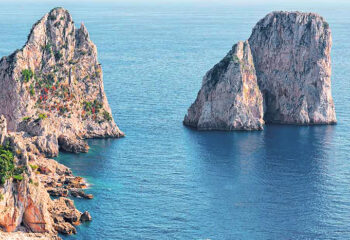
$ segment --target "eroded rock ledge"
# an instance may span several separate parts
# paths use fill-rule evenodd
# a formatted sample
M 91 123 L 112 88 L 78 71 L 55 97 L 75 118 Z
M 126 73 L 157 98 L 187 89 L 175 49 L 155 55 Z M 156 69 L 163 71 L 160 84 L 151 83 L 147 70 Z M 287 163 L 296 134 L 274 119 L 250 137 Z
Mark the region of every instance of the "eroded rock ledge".
M 49 158 L 58 155 L 59 149 L 76 153 L 88 151 L 89 147 L 85 138 L 120 137 L 124 136 L 115 123 L 103 87 L 102 69 L 98 62 L 96 46 L 91 42 L 87 30 L 83 24 L 77 30 L 68 11 L 62 8 L 54 8 L 34 25 L 23 48 L 0 60 L 0 149 L 5 155 L 0 157 L 0 238 L 17 239 L 59 239 L 56 233 L 72 234 L 76 232 L 75 226 L 81 223 L 92 219 L 88 212 L 82 213 L 75 208 L 73 200 L 67 197 L 93 198 L 92 194 L 86 194 L 83 189 L 87 187 L 83 178 L 74 176 L 70 169 Z
M 312 124 L 331 124 L 336 123 L 336 118 L 334 104 L 331 93 L 331 63 L 330 54 L 332 41 L 331 36 L 331 31 L 327 22 L 319 15 L 312 13 L 288 12 L 274 12 L 269 14 L 257 23 L 248 41 L 244 42 L 244 48 L 241 42 L 235 45 L 225 58 L 208 72 L 203 79 L 202 87 L 184 119 L 184 124 L 202 130 L 261 130 L 263 123 L 297 124 L 305 125 Z M 239 48 L 245 53 L 243 58 L 237 53 Z

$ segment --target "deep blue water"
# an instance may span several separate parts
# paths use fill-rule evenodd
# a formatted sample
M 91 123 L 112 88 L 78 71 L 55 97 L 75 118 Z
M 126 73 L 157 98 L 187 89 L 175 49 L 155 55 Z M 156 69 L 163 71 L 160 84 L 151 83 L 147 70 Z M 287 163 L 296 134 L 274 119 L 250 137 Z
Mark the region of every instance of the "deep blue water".
M 350 110 L 349 106 L 350 94 L 350 24 L 349 5 L 334 4 L 286 5 L 254 5 L 247 7 L 234 5 L 194 4 L 111 4 L 40 2 L 11 3 L 0 1 L 0 56 L 7 55 L 24 44 L 32 24 L 53 7 L 61 5 L 70 10 L 76 23 L 84 21 L 99 51 L 99 59 L 103 66 L 105 89 L 117 124 L 127 135 L 122 139 L 90 140 L 91 151 L 86 154 L 61 154 L 57 160 L 73 169 L 73 173 L 86 177 L 92 187 L 87 191 L 96 197 L 92 200 L 75 200 L 78 209 L 90 211 L 94 221 L 78 227 L 78 234 L 64 239 L 350 239 Z M 332 83 L 338 121 L 338 125 L 307 127 L 269 125 L 261 132 L 198 132 L 183 126 L 182 121 L 188 107 L 193 102 L 200 87 L 202 76 L 227 53 L 234 43 L 248 38 L 255 23 L 270 11 L 281 10 L 301 10 L 318 12 L 328 20 L 333 33 L 333 48 L 332 52 L 333 70 Z

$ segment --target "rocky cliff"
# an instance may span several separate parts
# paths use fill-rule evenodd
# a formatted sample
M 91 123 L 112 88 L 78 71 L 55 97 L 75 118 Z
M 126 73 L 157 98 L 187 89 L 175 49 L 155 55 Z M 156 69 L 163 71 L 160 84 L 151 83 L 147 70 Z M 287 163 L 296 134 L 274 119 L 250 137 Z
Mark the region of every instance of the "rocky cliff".
M 331 124 L 336 122 L 335 110 L 331 92 L 331 63 L 330 54 L 332 41 L 330 28 L 327 22 L 317 14 L 294 12 L 272 12 L 256 24 L 245 48 L 245 56 L 252 56 L 248 58 L 240 58 L 231 51 L 225 58 L 206 74 L 196 100 L 189 109 L 184 120 L 184 124 L 200 129 L 231 130 L 245 130 L 262 129 L 262 123 L 301 124 Z M 246 68 L 251 70 L 245 71 L 240 71 Z M 249 93 L 242 96 L 242 92 Z M 239 60 L 235 64 L 235 59 Z M 236 44 L 233 49 L 237 48 Z
M 91 220 L 82 213 L 75 208 L 73 201 L 67 198 L 70 195 L 74 197 L 76 192 L 80 192 L 79 197 L 93 198 L 80 189 L 87 187 L 82 178 L 73 176 L 71 170 L 51 159 L 47 159 L 35 145 L 34 138 L 29 135 L 25 132 L 7 132 L 6 118 L 1 115 L 0 120 L 0 216 L 0 236 L 6 236 L 7 238 L 28 239 L 34 238 L 57 239 L 57 233 L 72 234 L 76 232 L 75 226 L 81 222 Z M 4 233 L 7 232 L 17 232 L 16 234 L 10 235 Z M 53 200 L 49 195 L 61 198 Z M 35 235 L 25 233 L 41 233 Z
M 82 23 L 80 28 L 76 29 L 73 21 L 68 11 L 62 8 L 55 8 L 47 14 L 34 25 L 23 48 L 16 51 L 8 57 L 3 57 L 0 62 L 0 103 L 0 113 L 7 118 L 9 131 L 24 131 L 33 136 L 37 136 L 35 141 L 37 146 L 49 156 L 56 156 L 60 145 L 65 151 L 83 152 L 87 151 L 88 145 L 80 139 L 96 137 L 119 137 L 124 136 L 114 122 L 106 96 L 104 92 L 102 70 L 97 58 L 97 49 L 90 39 L 86 28 Z
M 81 177 L 75 177 L 70 169 L 47 157 L 57 156 L 59 149 L 72 152 L 87 152 L 89 147 L 83 139 L 98 137 L 120 137 L 124 136 L 115 123 L 103 87 L 102 69 L 98 62 L 96 46 L 91 42 L 89 35 L 84 25 L 77 30 L 68 11 L 62 8 L 55 8 L 46 15 L 34 25 L 23 48 L 16 51 L 8 57 L 3 57 L 0 62 L 0 225 L 0 238 L 17 239 L 59 239 L 56 233 L 72 234 L 76 232 L 75 226 L 85 221 L 90 221 L 92 216 L 87 212 L 82 213 L 75 208 L 74 202 L 66 197 L 93 198 L 92 194 L 87 194 L 82 190 L 88 186 Z M 51 200 L 50 195 L 57 198 Z
M 275 123 L 298 124 L 327 124 L 336 122 L 335 110 L 331 92 L 331 59 L 330 55 L 332 42 L 330 26 L 321 16 L 311 13 L 289 12 L 274 12 L 269 14 L 256 24 L 249 39 L 256 69 L 259 87 L 264 96 L 265 110 L 265 121 Z
M 184 123 L 202 130 L 218 129 L 221 130 L 257 130 L 262 129 L 264 121 L 263 120 L 262 96 L 259 90 L 256 77 L 254 65 L 249 44 L 247 41 L 237 43 L 227 55 L 206 74 L 203 80 L 202 87 L 198 95 L 196 100 L 189 109 L 188 113 L 185 117 Z

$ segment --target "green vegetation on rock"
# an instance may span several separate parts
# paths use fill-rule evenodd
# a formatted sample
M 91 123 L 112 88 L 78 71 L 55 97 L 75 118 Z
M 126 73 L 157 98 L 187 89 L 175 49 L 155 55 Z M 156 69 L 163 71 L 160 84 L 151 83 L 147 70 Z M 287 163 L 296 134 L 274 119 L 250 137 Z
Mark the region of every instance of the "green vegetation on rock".
M 32 70 L 28 69 L 24 69 L 23 71 L 22 69 L 22 78 L 25 83 L 30 82 L 28 81 L 32 79 L 34 74 L 33 74 Z
M 17 175 L 14 175 L 13 178 L 14 179 L 18 181 L 24 180 L 23 179 L 23 175 L 19 175 L 21 174 Z
M 3 184 L 4 184 L 6 180 L 10 178 L 13 174 L 15 168 L 13 160 L 14 160 L 14 156 L 11 150 L 7 147 L 0 146 L 0 183 Z
M 41 120 L 43 120 L 47 118 L 47 114 L 43 113 L 39 113 L 38 115 L 38 119 Z
M 25 117 L 24 118 L 23 116 L 22 121 L 26 121 L 30 120 L 30 117 L 28 116 Z
M 83 103 L 83 107 L 86 112 L 87 115 L 95 114 L 99 113 L 99 112 L 102 108 L 103 107 L 102 103 L 95 99 L 93 102 L 89 101 L 84 101 Z
M 6 180 L 11 178 L 12 176 L 16 181 L 20 181 L 23 180 L 23 173 L 26 169 L 25 165 L 20 167 L 15 167 L 14 160 L 14 154 L 12 150 L 8 145 L 6 146 L 1 146 L 0 144 L 0 184 L 4 184 Z
M 33 96 L 35 95 L 34 85 L 32 84 L 31 83 L 29 90 L 30 95 Z
M 103 116 L 106 121 L 111 121 L 112 119 L 111 115 L 110 114 L 110 113 L 105 110 L 104 109 Z
M 36 171 L 38 169 L 38 165 L 34 165 L 30 164 L 29 165 L 33 171 Z

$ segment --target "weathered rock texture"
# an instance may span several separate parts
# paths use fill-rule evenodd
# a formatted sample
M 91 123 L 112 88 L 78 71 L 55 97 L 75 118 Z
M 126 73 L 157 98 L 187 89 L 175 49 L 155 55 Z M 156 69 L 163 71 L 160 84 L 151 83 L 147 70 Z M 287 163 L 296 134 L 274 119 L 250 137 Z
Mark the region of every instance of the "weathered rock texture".
M 0 232 L 0 239 L 13 240 L 62 240 L 61 238 L 57 236 L 52 234 L 34 233 L 15 232 L 10 233 L 4 232 Z
M 46 233 L 52 233 L 52 221 L 48 209 L 48 205 L 51 200 L 46 190 L 41 184 L 37 176 L 34 175 L 29 166 L 29 155 L 28 151 L 32 152 L 32 146 L 30 139 L 23 137 L 25 133 L 10 133 L 3 135 L 4 143 L 12 149 L 15 155 L 14 162 L 15 166 L 23 168 L 22 180 L 18 180 L 10 178 L 0 187 L 1 200 L 0 201 L 0 227 L 3 231 L 12 232 L 22 227 L 31 232 Z M 0 124 L 0 129 L 6 129 L 6 120 Z
M 331 59 L 330 55 L 332 42 L 331 31 L 328 24 L 321 16 L 311 13 L 289 12 L 274 12 L 269 14 L 257 23 L 249 39 L 256 69 L 259 86 L 264 96 L 265 110 L 265 122 L 293 124 L 327 124 L 336 122 L 335 110 L 331 92 Z
M 262 96 L 258 86 L 253 61 L 248 41 L 236 44 L 223 60 L 214 66 L 204 77 L 201 89 L 194 104 L 189 109 L 184 121 L 188 125 L 204 130 L 216 129 L 223 130 L 253 130 L 262 129 L 264 121 L 263 120 Z
M 293 124 L 331 124 L 336 122 L 335 110 L 331 92 L 331 62 L 330 58 L 331 44 L 331 32 L 327 22 L 317 14 L 294 12 L 273 12 L 258 22 L 254 28 L 248 42 L 236 44 L 225 58 L 206 74 L 196 100 L 189 109 L 183 123 L 201 130 L 213 129 L 218 130 L 261 130 L 264 122 L 270 123 Z M 239 52 L 243 52 L 243 56 Z
M 85 193 L 82 189 L 88 187 L 83 178 L 73 176 L 70 169 L 47 157 L 57 156 L 59 149 L 72 152 L 87 152 L 89 148 L 84 139 L 96 137 L 122 137 L 123 133 L 118 128 L 113 119 L 103 87 L 102 71 L 97 59 L 97 51 L 95 46 L 91 41 L 84 25 L 76 29 L 69 13 L 61 8 L 56 8 L 46 15 L 34 25 L 23 48 L 0 60 L 0 144 L 13 153 L 14 172 L 2 179 L 5 183 L 0 185 L 0 238 L 15 239 L 59 239 L 56 233 L 72 234 L 76 232 L 75 226 L 82 221 L 91 221 L 91 216 L 87 211 L 83 214 L 74 207 L 74 202 L 66 197 L 76 197 L 92 199 L 92 194 Z M 50 195 L 61 198 L 54 200 L 50 199 Z
M 17 168 L 22 168 L 24 172 L 20 173 L 23 179 L 8 178 L 0 188 L 0 236 L 3 235 L 1 231 L 8 232 L 20 231 L 25 233 L 28 232 L 40 233 L 48 239 L 56 239 L 57 232 L 68 234 L 76 233 L 75 225 L 79 225 L 81 221 L 89 220 L 84 216 L 82 220 L 80 220 L 82 213 L 75 208 L 73 201 L 63 197 L 68 195 L 87 198 L 93 198 L 92 194 L 85 194 L 81 189 L 86 188 L 86 184 L 81 177 L 74 177 L 70 169 L 51 159 L 47 159 L 41 152 L 35 144 L 34 137 L 25 132 L 10 132 L 2 135 L 3 139 L 3 144 L 9 147 L 14 154 L 14 163 Z M 37 238 L 41 236 L 27 234 L 21 235 L 15 234 L 8 237 L 9 238 L 18 236 L 24 239 Z M 6 121 L 0 122 L 0 129 L 6 129 Z M 57 200 L 52 200 L 48 194 L 57 197 L 62 197 Z M 81 195 L 75 195 L 77 191 Z
M 120 137 L 124 134 L 119 130 L 114 121 L 111 112 L 103 87 L 102 69 L 97 59 L 97 49 L 90 39 L 87 30 L 82 23 L 80 28 L 76 29 L 70 15 L 67 10 L 60 8 L 55 8 L 34 25 L 23 48 L 6 57 L 1 58 L 0 63 L 0 114 L 4 115 L 8 122 L 8 129 L 12 131 L 25 131 L 32 135 L 37 137 L 36 144 L 49 156 L 57 156 L 59 148 L 58 144 L 62 142 L 64 150 L 76 152 L 81 151 L 85 152 L 87 148 L 79 139 L 98 137 Z M 63 141 L 57 141 L 60 136 Z

